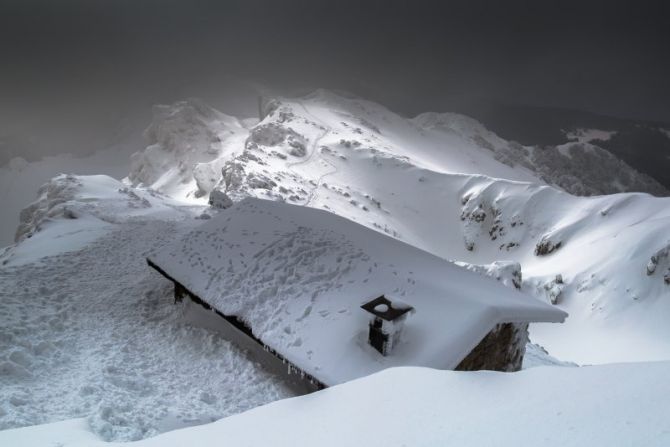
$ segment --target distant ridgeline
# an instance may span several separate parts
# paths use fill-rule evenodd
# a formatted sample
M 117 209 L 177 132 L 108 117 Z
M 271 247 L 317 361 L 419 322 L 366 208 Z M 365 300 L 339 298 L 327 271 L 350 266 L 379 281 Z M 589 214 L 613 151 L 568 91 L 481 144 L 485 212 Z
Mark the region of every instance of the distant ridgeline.
M 507 140 L 514 140 L 526 145 L 549 146 L 561 145 L 571 141 L 588 142 L 610 152 L 640 172 L 649 175 L 664 187 L 666 196 L 670 187 L 670 123 L 632 120 L 605 116 L 583 111 L 557 108 L 494 104 L 479 104 L 458 110 L 475 118 L 483 123 L 491 130 Z M 605 131 L 605 136 L 595 132 L 590 136 L 579 137 L 580 130 L 594 130 Z

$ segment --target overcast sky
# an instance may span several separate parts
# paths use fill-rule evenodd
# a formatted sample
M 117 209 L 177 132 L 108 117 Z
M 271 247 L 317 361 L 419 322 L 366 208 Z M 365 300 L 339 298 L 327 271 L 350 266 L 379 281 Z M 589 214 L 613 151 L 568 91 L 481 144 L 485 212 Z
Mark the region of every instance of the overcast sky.
M 520 1 L 282 1 L 62 0 L 56 1 L 0 0 L 0 49 L 3 63 L 0 72 L 0 136 L 24 131 L 39 122 L 76 132 L 106 125 L 101 116 L 121 110 L 138 101 L 165 102 L 195 86 L 208 85 L 210 89 L 227 76 L 258 81 L 281 88 L 317 87 L 342 88 L 377 100 L 409 115 L 426 110 L 457 111 L 460 104 L 480 100 L 576 108 L 617 116 L 670 121 L 670 1 L 604 1 L 600 2 Z

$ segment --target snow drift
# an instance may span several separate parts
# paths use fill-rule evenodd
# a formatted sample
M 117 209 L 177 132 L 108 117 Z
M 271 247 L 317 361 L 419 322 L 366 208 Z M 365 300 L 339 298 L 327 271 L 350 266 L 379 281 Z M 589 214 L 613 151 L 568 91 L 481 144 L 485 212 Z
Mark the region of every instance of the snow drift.
M 189 445 L 210 446 L 220 445 L 222 438 L 231 444 L 254 446 L 339 446 L 346 445 L 401 446 L 465 445 L 474 447 L 495 445 L 536 446 L 633 445 L 643 447 L 658 447 L 670 443 L 669 407 L 670 382 L 664 379 L 670 372 L 670 362 L 625 364 L 575 368 L 543 367 L 516 373 L 470 372 L 466 373 L 415 368 L 395 368 L 307 396 L 280 401 L 211 424 L 179 430 L 131 444 L 138 447 L 160 446 L 165 447 Z M 47 425 L 0 432 L 0 443 L 17 447 L 50 446 L 57 442 L 64 447 L 94 446 L 107 447 L 129 445 L 102 442 L 89 432 L 83 420 L 71 420 Z

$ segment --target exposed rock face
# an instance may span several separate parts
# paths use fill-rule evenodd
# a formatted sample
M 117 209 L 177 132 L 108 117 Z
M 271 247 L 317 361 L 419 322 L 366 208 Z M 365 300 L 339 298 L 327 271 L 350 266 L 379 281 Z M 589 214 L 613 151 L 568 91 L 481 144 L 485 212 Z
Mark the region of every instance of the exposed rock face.
M 558 304 L 562 296 L 565 285 L 563 280 L 562 275 L 558 274 L 553 280 L 549 282 L 544 285 L 544 289 L 549 299 L 552 304 Z
M 461 361 L 455 370 L 472 371 L 479 370 L 516 371 L 520 370 L 528 341 L 528 323 L 504 323 L 496 325 L 467 357 Z M 457 264 L 469 270 L 494 278 L 510 288 L 521 289 L 522 281 L 521 265 L 517 262 L 509 261 L 498 261 L 487 265 L 478 265 L 459 262 Z
M 19 217 L 20 221 L 15 236 L 15 241 L 19 242 L 28 237 L 40 229 L 42 222 L 50 218 L 59 217 L 76 218 L 76 212 L 67 208 L 67 202 L 73 198 L 76 191 L 82 184 L 74 175 L 62 175 L 57 177 L 40 187 L 38 191 L 38 199 L 27 207 L 22 210 Z
M 53 178 L 38 189 L 38 199 L 22 210 L 20 214 L 20 220 L 15 237 L 15 242 L 20 242 L 40 231 L 50 223 L 63 219 L 78 219 L 86 217 L 91 217 L 107 223 L 113 223 L 118 222 L 118 211 L 141 210 L 153 207 L 147 196 L 158 195 L 153 191 L 144 193 L 132 188 L 127 187 L 112 178 L 105 176 L 92 176 L 82 177 L 69 174 L 62 174 Z M 86 182 L 93 182 L 97 186 L 104 185 L 109 188 L 116 188 L 116 194 L 97 197 L 92 197 L 87 191 Z M 106 201 L 106 206 L 99 206 L 102 201 Z
M 246 143 L 246 149 L 254 149 L 260 146 L 265 147 L 284 146 L 289 154 L 298 157 L 302 157 L 306 155 L 306 139 L 290 128 L 277 123 L 270 122 L 265 124 L 260 124 L 253 128 Z
M 561 241 L 554 242 L 546 238 L 542 238 L 537 244 L 535 248 L 535 256 L 542 256 L 550 254 L 557 250 L 561 248 L 563 242 Z
M 471 264 L 463 262 L 456 262 L 456 264 L 474 272 L 494 278 L 504 284 L 505 286 L 519 290 L 522 284 L 522 275 L 520 263 L 512 261 L 496 261 L 491 264 L 482 265 Z
M 509 372 L 520 370 L 525 352 L 525 347 L 528 340 L 528 324 L 518 324 L 507 323 L 497 325 L 470 353 L 455 369 L 461 371 L 491 370 Z
M 665 268 L 666 270 L 664 274 L 664 283 L 670 286 L 670 243 L 669 243 L 657 251 L 651 256 L 649 261 L 646 266 L 646 274 L 649 276 L 654 275 L 657 270 Z
M 504 209 L 497 204 L 488 200 L 484 197 L 467 194 L 460 199 L 462 205 L 460 218 L 463 223 L 464 242 L 467 250 L 472 251 L 476 250 L 476 243 L 487 237 L 498 244 L 499 250 L 510 251 L 519 246 L 519 235 L 522 231 L 524 223 L 518 215 L 514 214 L 504 213 Z
M 212 207 L 217 208 L 223 209 L 230 208 L 234 203 L 232 199 L 224 192 L 219 190 L 215 190 L 210 193 L 209 199 L 209 203 Z
M 194 97 L 171 105 L 158 105 L 153 107 L 153 121 L 143 134 L 150 145 L 144 150 L 133 154 L 128 179 L 135 185 L 149 186 L 162 192 L 171 193 L 195 180 L 193 195 L 197 197 L 205 196 L 212 190 L 220 178 L 221 168 L 230 155 L 231 145 L 235 146 L 238 139 L 246 136 L 248 132 L 237 119 L 219 112 Z

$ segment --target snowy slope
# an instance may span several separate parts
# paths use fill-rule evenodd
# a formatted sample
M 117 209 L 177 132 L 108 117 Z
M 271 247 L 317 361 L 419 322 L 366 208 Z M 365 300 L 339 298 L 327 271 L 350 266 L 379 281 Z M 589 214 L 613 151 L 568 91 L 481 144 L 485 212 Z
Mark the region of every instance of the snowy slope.
M 562 322 L 565 316 L 563 312 L 514 289 L 503 288 L 495 281 L 328 212 L 266 200 L 246 199 L 211 219 L 184 237 L 150 256 L 151 261 L 189 290 L 224 314 L 238 317 L 250 327 L 254 335 L 304 371 L 330 386 L 394 366 L 424 366 L 442 369 L 453 369 L 497 324 L 514 322 Z M 367 344 L 369 315 L 359 307 L 382 293 L 414 307 L 415 314 L 408 318 L 403 339 L 390 356 L 383 357 Z
M 223 444 L 254 446 L 406 446 L 462 445 L 467 446 L 623 446 L 660 447 L 670 444 L 669 402 L 670 384 L 665 378 L 670 374 L 670 363 L 662 362 L 575 368 L 544 367 L 515 373 L 441 371 L 417 368 L 396 368 L 303 397 L 276 402 L 211 424 L 179 430 L 131 444 L 105 443 L 96 438 L 81 420 L 66 421 L 54 424 L 0 432 L 0 441 L 3 445 L 41 447 L 57 444 L 64 447 L 95 446 L 217 446 Z
M 553 302 L 570 313 L 564 330 L 557 332 L 550 326 L 532 325 L 530 338 L 548 348 L 557 357 L 585 363 L 640 360 L 664 360 L 670 353 L 666 320 L 670 307 L 667 297 L 670 292 L 670 261 L 667 256 L 668 238 L 667 228 L 670 224 L 670 198 L 655 198 L 641 194 L 622 194 L 590 198 L 577 198 L 546 187 L 485 181 L 463 188 L 462 232 L 472 254 L 462 258 L 484 262 L 500 257 L 517 260 L 523 267 L 524 289 Z

